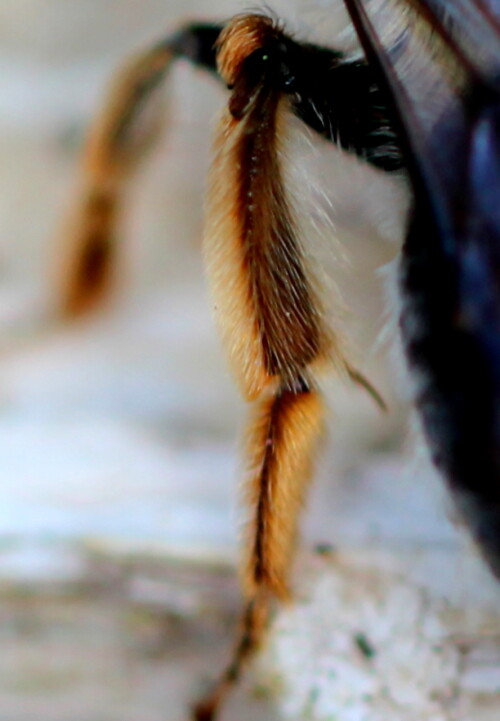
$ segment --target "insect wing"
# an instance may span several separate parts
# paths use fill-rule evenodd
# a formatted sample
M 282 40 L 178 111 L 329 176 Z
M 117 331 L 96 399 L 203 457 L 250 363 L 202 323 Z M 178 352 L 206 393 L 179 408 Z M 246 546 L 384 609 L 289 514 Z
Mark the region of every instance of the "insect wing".
M 434 28 L 455 50 L 476 77 L 486 84 L 493 84 L 498 89 L 500 78 L 500 7 L 496 1 L 478 0 L 425 0 L 418 3 L 434 24 Z M 495 1 L 497 6 L 495 10 Z

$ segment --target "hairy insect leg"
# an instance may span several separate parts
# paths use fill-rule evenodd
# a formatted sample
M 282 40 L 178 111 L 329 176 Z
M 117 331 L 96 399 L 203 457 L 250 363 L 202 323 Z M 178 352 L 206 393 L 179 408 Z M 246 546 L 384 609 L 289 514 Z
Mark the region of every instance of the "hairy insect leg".
M 260 646 L 266 632 L 269 614 L 270 597 L 266 594 L 261 597 L 255 598 L 248 602 L 244 610 L 240 624 L 236 645 L 233 652 L 231 660 L 207 695 L 193 706 L 193 721 L 213 721 L 217 714 L 227 695 L 240 679 L 244 667 Z
M 158 105 L 159 87 L 173 59 L 182 58 L 210 73 L 217 74 L 217 51 L 224 43 L 218 41 L 224 27 L 218 24 L 194 23 L 182 28 L 124 66 L 112 83 L 102 111 L 91 129 L 85 151 L 80 192 L 58 248 L 57 274 L 55 280 L 60 315 L 67 318 L 78 316 L 95 307 L 106 297 L 112 285 L 117 252 L 117 229 L 129 180 L 159 131 L 161 118 Z M 390 170 L 400 167 L 401 159 L 368 66 L 358 62 L 346 63 L 338 51 L 296 42 L 284 33 L 278 23 L 263 15 L 237 17 L 239 27 L 230 44 L 236 53 L 229 65 L 224 61 L 223 78 L 232 89 L 233 83 L 227 78 L 227 69 L 254 54 L 244 72 L 244 82 L 233 95 L 232 107 L 237 113 L 239 104 L 250 98 L 248 91 L 261 74 L 269 76 L 263 82 L 270 89 L 269 81 L 288 97 L 289 110 L 330 141 L 360 155 L 378 167 Z M 265 52 L 261 60 L 271 67 L 271 77 L 255 55 L 266 44 L 274 56 L 281 53 L 283 62 L 277 65 Z M 340 95 L 353 105 L 340 113 L 337 99 Z M 352 124 L 351 117 L 356 117 L 359 121 Z M 310 77 L 317 79 L 311 86 Z
M 209 179 L 204 249 L 216 316 L 232 369 L 247 400 L 255 404 L 248 436 L 247 454 L 249 459 L 248 500 L 252 515 L 248 529 L 243 575 L 246 608 L 233 656 L 211 693 L 195 707 L 195 721 L 210 721 L 264 637 L 265 620 L 273 601 L 290 601 L 289 573 L 297 534 L 297 520 L 310 478 L 324 413 L 322 399 L 312 380 L 325 369 L 333 367 L 369 392 L 379 404 L 384 403 L 366 379 L 346 362 L 340 340 L 326 322 L 320 288 L 304 249 L 301 223 L 295 212 L 296 203 L 289 196 L 283 168 L 297 71 L 296 49 L 278 24 L 265 15 L 238 15 L 224 28 L 217 41 L 217 62 L 219 73 L 232 92 L 214 137 L 215 155 Z
M 157 108 L 152 108 L 151 98 L 164 76 L 173 54 L 166 46 L 159 46 L 131 61 L 117 73 L 103 108 L 90 130 L 84 151 L 81 186 L 75 206 L 71 211 L 58 248 L 58 263 L 56 283 L 61 315 L 71 318 L 80 315 L 98 304 L 107 293 L 113 277 L 115 263 L 117 218 L 129 178 L 156 137 L 160 128 L 160 116 Z
M 248 454 L 250 466 L 247 484 L 248 505 L 252 514 L 247 533 L 246 552 L 243 575 L 243 582 L 246 595 L 250 598 L 258 596 L 262 588 L 266 589 L 276 598 L 282 601 L 288 601 L 291 595 L 288 583 L 288 578 L 297 532 L 297 520 L 309 484 L 316 447 L 323 426 L 324 410 L 321 394 L 304 379 L 298 379 L 296 389 L 280 388 L 272 397 L 263 399 L 256 404 L 248 435 Z
M 185 57 L 207 68 L 215 68 L 214 44 L 220 29 L 217 25 L 190 25 L 127 62 L 115 75 L 102 108 L 89 131 L 83 154 L 80 188 L 77 199 L 64 228 L 57 251 L 57 271 L 55 280 L 59 312 L 65 318 L 74 318 L 96 307 L 107 295 L 114 278 L 117 249 L 117 228 L 129 181 L 161 131 L 163 116 L 160 89 L 174 58 Z
M 264 638 L 272 600 L 290 601 L 289 574 L 297 533 L 298 518 L 311 476 L 316 446 L 322 430 L 324 411 L 321 395 L 302 379 L 295 389 L 280 388 L 268 397 L 256 402 L 247 437 L 247 450 L 249 463 L 248 500 L 251 516 L 246 539 L 246 558 L 243 581 L 246 601 L 237 642 L 230 662 L 207 697 L 194 708 L 195 721 L 209 721 L 215 717 L 219 707 L 232 687 L 237 683 L 246 664 L 260 647 Z

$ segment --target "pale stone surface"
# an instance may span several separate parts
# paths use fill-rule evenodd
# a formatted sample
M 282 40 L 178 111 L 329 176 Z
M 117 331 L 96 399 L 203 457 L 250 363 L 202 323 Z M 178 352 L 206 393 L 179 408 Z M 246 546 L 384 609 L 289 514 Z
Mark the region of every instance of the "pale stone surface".
M 491 587 L 489 598 L 461 598 L 455 595 L 461 584 L 456 556 L 445 554 L 440 560 L 455 571 L 454 581 L 446 589 L 446 598 L 435 589 L 414 584 L 406 570 L 423 551 L 403 555 L 394 551 L 384 557 L 365 550 L 361 552 L 309 558 L 297 576 L 297 600 L 289 610 L 283 610 L 274 623 L 268 648 L 261 659 L 261 671 L 264 685 L 277 691 L 284 718 L 305 721 L 489 721 L 500 702 L 500 593 Z

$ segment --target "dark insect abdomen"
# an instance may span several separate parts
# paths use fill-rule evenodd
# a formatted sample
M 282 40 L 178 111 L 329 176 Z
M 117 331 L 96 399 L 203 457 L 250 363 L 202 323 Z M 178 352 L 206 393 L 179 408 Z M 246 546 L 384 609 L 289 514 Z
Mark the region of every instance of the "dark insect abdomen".
M 451 245 L 443 235 L 439 236 L 428 217 L 426 207 L 416 202 L 403 252 L 401 282 L 404 301 L 401 323 L 403 338 L 410 366 L 416 373 L 417 384 L 416 401 L 433 459 L 450 486 L 457 509 L 468 524 L 494 573 L 500 578 L 500 248 L 498 213 L 499 199 L 488 198 L 488 188 L 500 187 L 496 158 L 500 157 L 497 137 L 500 127 L 497 117 L 500 109 L 493 109 L 491 117 L 483 116 L 471 132 L 470 149 L 464 148 L 464 158 L 468 164 L 468 182 L 463 184 L 461 201 L 456 206 L 458 230 Z M 487 154 L 481 158 L 482 149 L 487 148 Z M 463 212 L 465 220 L 461 223 L 459 215 Z

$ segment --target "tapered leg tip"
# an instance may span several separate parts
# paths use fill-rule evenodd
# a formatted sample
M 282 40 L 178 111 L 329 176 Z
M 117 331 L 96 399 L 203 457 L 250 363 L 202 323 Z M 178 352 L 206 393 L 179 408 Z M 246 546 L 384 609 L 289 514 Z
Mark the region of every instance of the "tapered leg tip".
M 215 707 L 213 701 L 202 701 L 193 707 L 192 716 L 192 721 L 215 721 Z

